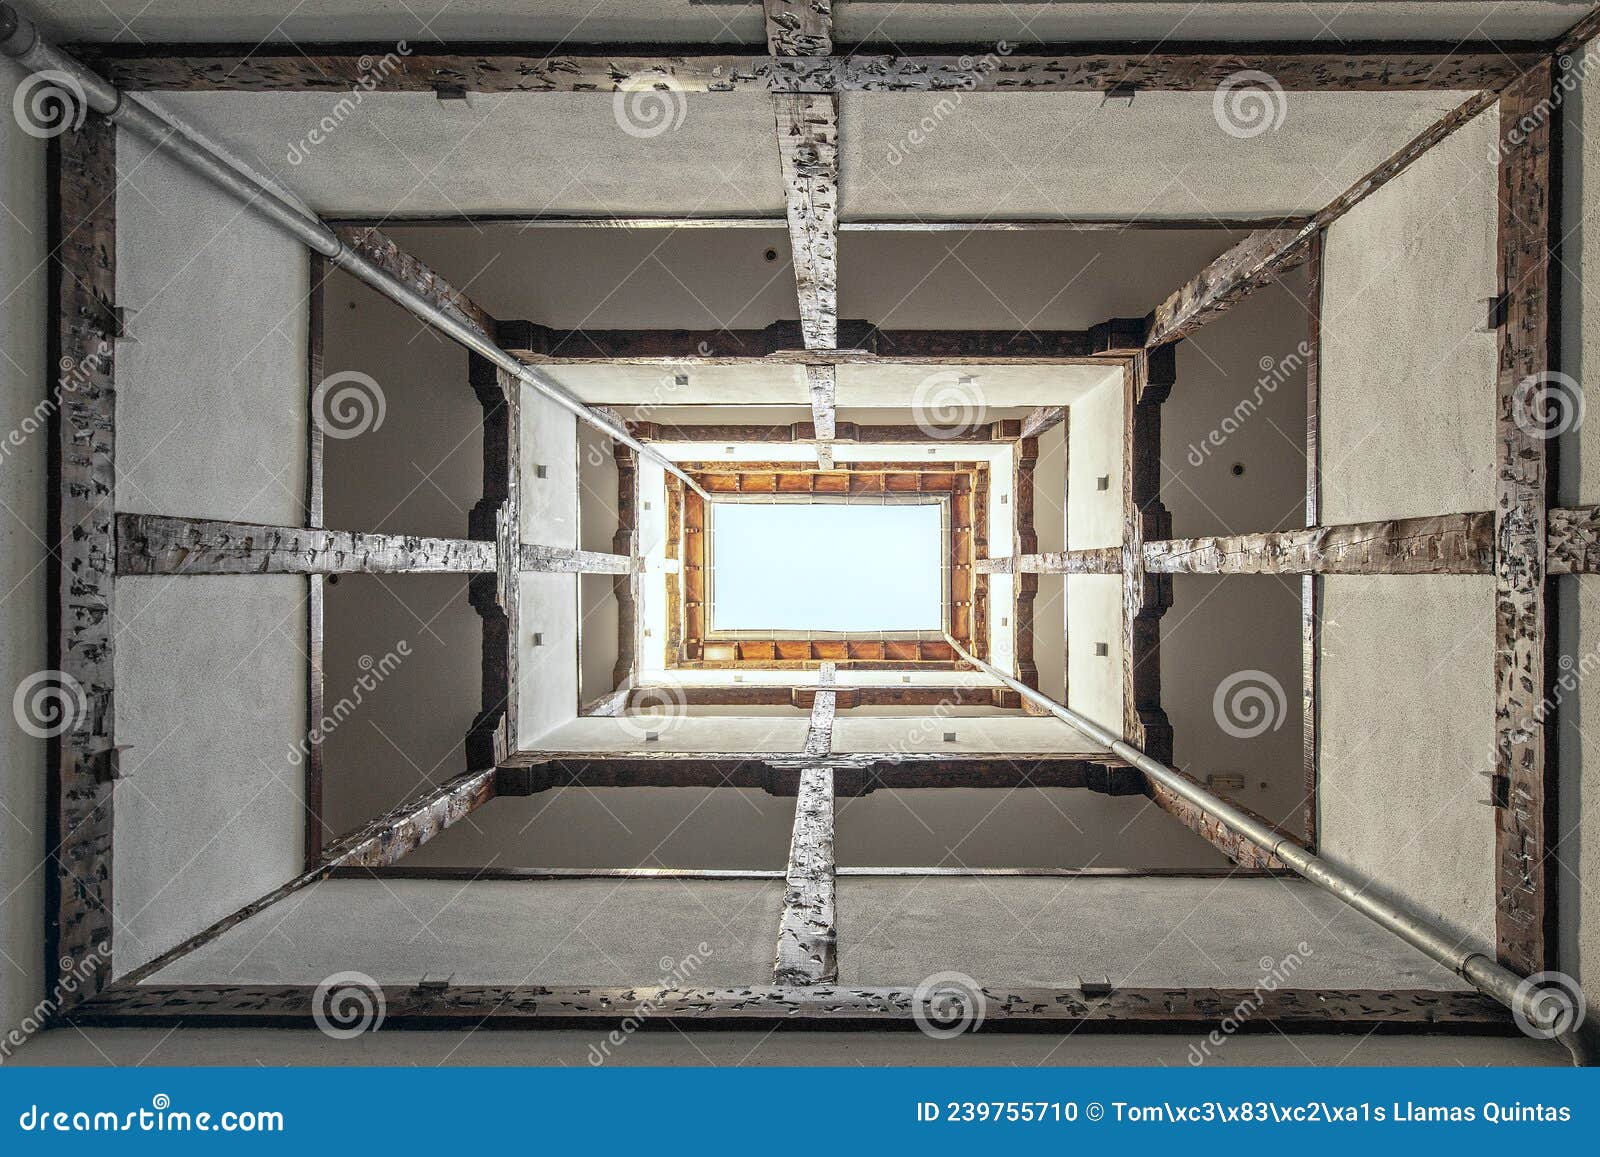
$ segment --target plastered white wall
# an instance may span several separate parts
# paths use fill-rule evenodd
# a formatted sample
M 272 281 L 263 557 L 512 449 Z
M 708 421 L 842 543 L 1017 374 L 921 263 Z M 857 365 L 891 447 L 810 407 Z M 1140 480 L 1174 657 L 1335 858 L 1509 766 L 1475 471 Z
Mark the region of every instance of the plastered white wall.
M 1494 502 L 1493 457 L 1497 336 L 1487 328 L 1487 301 L 1496 295 L 1497 172 L 1494 157 L 1499 119 L 1492 108 L 1431 149 L 1410 167 L 1329 227 L 1325 243 L 1322 327 L 1321 426 L 1323 522 L 1328 524 L 1492 509 Z
M 124 577 L 117 582 L 115 656 L 117 731 L 124 777 L 114 793 L 115 966 L 121 975 L 287 881 L 302 867 L 305 658 L 305 580 L 297 576 Z
M 114 884 L 117 970 L 130 969 L 289 879 L 302 866 L 302 771 L 293 754 L 306 735 L 305 580 L 294 576 L 120 579 L 116 596 L 116 726 L 126 780 L 116 791 Z M 125 132 L 118 137 L 117 298 L 128 311 L 132 340 L 118 342 L 116 509 L 296 525 L 304 521 L 308 261 L 304 249 Z
M 1008 753 L 1054 755 L 1102 751 L 1100 747 L 1069 726 L 1052 717 L 998 716 L 992 714 L 971 716 L 925 714 L 894 717 L 861 716 L 849 712 L 836 717 L 833 732 L 834 752 L 978 753 Z
M 1112 380 L 1069 408 L 1066 540 L 1070 550 L 1119 546 L 1122 540 L 1122 496 L 1123 382 Z M 1065 578 L 1068 707 L 1121 734 L 1123 720 L 1122 587 L 1120 575 L 1072 575 Z M 1105 644 L 1107 653 L 1099 656 L 1096 644 Z
M 304 523 L 308 255 L 303 246 L 128 132 L 118 133 L 117 304 L 127 309 L 131 340 L 117 343 L 117 510 L 284 524 Z
M 1404 901 L 1473 945 L 1493 951 L 1494 818 L 1485 801 L 1493 746 L 1493 580 L 1487 576 L 1330 576 L 1325 580 L 1321 634 L 1319 833 L 1321 855 L 1370 879 L 1375 893 Z
M 0 148 L 6 159 L 0 174 L 0 266 L 4 271 L 0 299 L 0 426 L 6 434 L 0 449 L 0 600 L 0 690 L 10 693 L 28 676 L 47 667 L 45 551 L 40 532 L 46 521 L 47 429 L 36 415 L 46 415 L 51 376 L 46 369 L 46 278 L 45 143 L 23 132 L 16 117 L 0 117 Z M 23 731 L 13 715 L 0 718 L 0 829 L 0 947 L 10 964 L 0 970 L 0 1036 L 21 1023 L 42 997 L 43 919 L 44 799 L 46 742 Z M 0 59 L 0 102 L 9 110 L 22 73 L 9 59 Z

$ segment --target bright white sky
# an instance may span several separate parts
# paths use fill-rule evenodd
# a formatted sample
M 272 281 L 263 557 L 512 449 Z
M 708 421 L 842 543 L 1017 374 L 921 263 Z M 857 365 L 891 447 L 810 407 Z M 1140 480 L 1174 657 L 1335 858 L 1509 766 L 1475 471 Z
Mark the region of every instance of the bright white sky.
M 942 522 L 939 504 L 848 505 L 841 503 L 713 502 L 710 506 L 713 570 L 711 628 L 715 630 L 874 631 L 939 630 L 942 624 Z

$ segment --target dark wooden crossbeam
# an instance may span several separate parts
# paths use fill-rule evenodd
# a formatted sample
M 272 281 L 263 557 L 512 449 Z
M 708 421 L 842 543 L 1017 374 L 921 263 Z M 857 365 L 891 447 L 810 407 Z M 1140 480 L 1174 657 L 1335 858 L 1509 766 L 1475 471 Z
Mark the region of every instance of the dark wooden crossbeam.
M 495 770 L 471 771 L 429 788 L 326 847 L 323 862 L 211 925 L 123 978 L 124 983 L 137 983 L 289 896 L 327 877 L 334 869 L 392 865 L 494 797 L 496 785 Z
M 494 542 L 352 532 L 125 513 L 116 515 L 116 555 L 118 575 L 337 574 L 346 573 L 485 573 L 496 569 L 496 550 Z
M 18 723 L 28 714 L 40 725 L 57 724 L 47 745 L 49 782 L 44 846 L 50 851 L 44 881 L 46 971 L 41 988 L 70 1003 L 99 990 L 113 974 L 113 781 L 117 773 L 114 706 L 115 542 L 114 522 L 116 386 L 115 343 L 117 128 L 96 115 L 52 143 L 54 209 L 50 223 L 52 319 L 47 362 L 58 370 L 60 404 L 52 423 L 51 465 L 60 478 L 49 534 L 49 667 L 64 676 L 60 683 L 35 684 L 32 698 L 16 692 Z
M 477 92 L 633 92 L 643 77 L 682 93 L 762 91 L 782 93 L 974 91 L 1008 92 L 1129 90 L 1211 92 L 1244 69 L 1266 72 L 1286 91 L 1465 91 L 1502 87 L 1551 49 L 1547 44 L 1511 44 L 1481 48 L 1451 44 L 1351 42 L 1332 52 L 1326 43 L 1159 43 L 1122 41 L 1033 46 L 1001 56 L 992 43 L 922 46 L 910 53 L 879 45 L 838 46 L 834 54 L 771 55 L 766 46 L 674 45 L 553 43 L 435 46 L 400 56 L 391 42 L 311 46 L 142 44 L 82 46 L 80 54 L 117 85 L 136 90 L 269 91 L 349 92 L 356 85 L 375 91 L 438 92 L 443 86 Z
M 815 985 L 836 983 L 838 975 L 836 950 L 833 770 L 827 767 L 812 767 L 800 771 L 792 839 L 785 879 L 785 894 L 776 951 L 774 982 L 780 985 Z
M 1123 734 L 1127 741 L 1163 763 L 1172 762 L 1172 729 L 1160 701 L 1160 620 L 1172 603 L 1171 577 L 1145 569 L 1143 550 L 1145 542 L 1170 538 L 1171 517 L 1160 498 L 1161 405 L 1173 382 L 1174 363 L 1170 347 L 1161 353 L 1139 354 L 1125 370 L 1122 472 L 1123 524 L 1122 563 Z
M 1551 366 L 1551 316 L 1550 257 L 1553 187 L 1551 124 L 1552 76 L 1549 66 L 1531 71 L 1503 94 L 1500 107 L 1498 277 L 1504 308 L 1500 318 L 1495 413 L 1496 487 L 1494 573 L 1495 758 L 1491 796 L 1494 805 L 1496 937 L 1499 963 L 1527 975 L 1553 967 L 1556 958 L 1554 864 L 1555 790 L 1546 746 L 1548 593 L 1545 584 L 1548 433 L 1529 420 L 1534 393 L 1544 385 Z
M 496 330 L 496 321 L 464 293 L 454 287 L 421 261 L 405 251 L 394 241 L 375 227 L 343 226 L 335 229 L 339 239 L 347 246 L 418 293 L 426 300 L 493 341 Z
M 799 321 L 779 321 L 759 329 L 682 330 L 618 329 L 558 329 L 516 319 L 497 322 L 496 341 L 509 352 L 530 363 L 568 364 L 737 365 L 763 361 L 802 365 L 871 364 L 882 361 L 912 364 L 1114 364 L 1119 354 L 1094 352 L 1090 330 L 919 330 L 880 328 L 860 319 L 835 320 L 835 348 L 806 347 L 806 336 Z

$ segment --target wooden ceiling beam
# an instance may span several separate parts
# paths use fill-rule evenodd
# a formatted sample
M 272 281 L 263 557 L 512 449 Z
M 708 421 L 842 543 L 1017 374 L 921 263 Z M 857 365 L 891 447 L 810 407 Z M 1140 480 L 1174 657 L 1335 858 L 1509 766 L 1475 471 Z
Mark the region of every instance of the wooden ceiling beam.
M 831 0 L 763 0 L 768 50 L 773 57 L 798 56 L 829 56 L 833 50 Z
M 836 882 L 833 771 L 830 767 L 807 767 L 800 772 L 791 845 L 785 879 L 785 894 L 775 956 L 774 983 L 798 986 L 836 983 L 838 976 L 835 907 Z
M 641 557 L 535 544 L 522 543 L 520 547 L 519 568 L 521 572 L 625 575 L 644 571 L 644 561 Z
M 1145 570 L 1155 573 L 1241 574 L 1483 574 L 1491 570 L 1494 551 L 1494 518 L 1488 512 L 1318 527 L 1271 533 L 1146 542 L 1143 549 Z
M 648 420 L 626 422 L 629 432 L 640 440 L 659 443 L 768 444 L 792 444 L 813 442 L 817 436 L 810 422 L 783 425 L 671 425 Z M 868 425 L 851 422 L 836 422 L 833 438 L 835 442 L 859 444 L 919 444 L 984 443 L 1017 439 L 1022 436 L 1022 424 L 1014 420 L 1003 420 L 950 431 L 950 436 L 934 438 L 922 426 L 902 424 Z M 860 472 L 862 463 L 846 463 L 851 471 Z M 709 470 L 713 464 L 706 463 L 702 467 Z
M 116 573 L 126 575 L 327 574 L 368 573 L 493 573 L 498 562 L 495 542 L 241 523 L 170 516 L 123 513 L 116 515 Z
M 398 243 L 374 227 L 340 226 L 334 231 L 346 246 L 415 291 L 431 304 L 472 328 L 491 341 L 495 340 L 497 323 L 488 313 L 417 258 L 403 250 Z
M 1122 569 L 1122 552 L 1120 546 L 1062 552 L 1031 553 L 1010 557 L 978 559 L 975 567 L 979 573 L 1002 574 L 1054 574 L 1099 575 L 1120 574 Z
M 79 56 L 118 86 L 137 91 L 368 91 L 576 92 L 609 93 L 637 91 L 642 78 L 681 93 L 761 91 L 777 93 L 1126 91 L 1211 92 L 1243 70 L 1267 72 L 1285 91 L 1466 91 L 1504 86 L 1551 50 L 1551 44 L 1521 43 L 1478 47 L 1407 42 L 1351 42 L 1332 52 L 1326 43 L 1156 43 L 1123 41 L 1041 45 L 999 56 L 992 43 L 925 46 L 909 54 L 875 45 L 838 46 L 828 54 L 771 54 L 767 48 L 706 44 L 662 45 L 550 43 L 445 46 L 399 55 L 391 42 L 309 46 L 157 44 L 80 46 Z M 781 42 L 798 46 L 798 39 L 785 30 Z

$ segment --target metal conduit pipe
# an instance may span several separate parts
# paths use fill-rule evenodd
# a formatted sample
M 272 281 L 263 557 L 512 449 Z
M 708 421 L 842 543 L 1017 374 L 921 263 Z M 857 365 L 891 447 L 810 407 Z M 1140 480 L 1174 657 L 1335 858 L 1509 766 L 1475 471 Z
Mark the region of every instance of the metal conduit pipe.
M 1019 695 L 1095 741 L 1264 850 L 1302 877 L 1344 902 L 1460 976 L 1479 991 L 1502 1004 L 1536 1030 L 1550 1032 L 1562 1014 L 1546 992 L 1484 954 L 1460 947 L 1456 938 L 1409 911 L 1370 894 L 1368 882 L 1326 861 L 1100 726 L 966 651 L 952 636 L 946 635 L 948 643 L 963 660 L 1004 683 Z M 1555 1035 L 1573 1056 L 1574 1064 L 1586 1066 L 1600 1063 L 1592 1044 L 1575 1028 Z
M 265 217 L 295 238 L 469 349 L 479 354 L 576 416 L 676 476 L 704 499 L 710 496 L 679 466 L 628 433 L 624 426 L 590 408 L 558 382 L 517 360 L 473 327 L 457 319 L 344 245 L 330 226 L 292 204 L 188 136 L 38 34 L 34 25 L 7 3 L 0 3 L 0 51 L 61 87 L 81 93 L 89 108 L 167 151 L 183 165 Z

